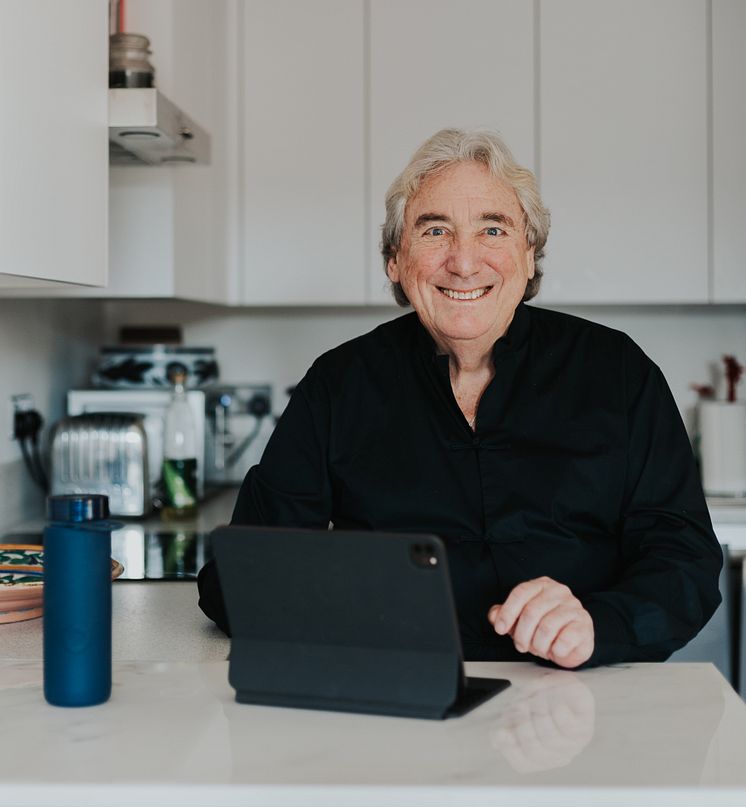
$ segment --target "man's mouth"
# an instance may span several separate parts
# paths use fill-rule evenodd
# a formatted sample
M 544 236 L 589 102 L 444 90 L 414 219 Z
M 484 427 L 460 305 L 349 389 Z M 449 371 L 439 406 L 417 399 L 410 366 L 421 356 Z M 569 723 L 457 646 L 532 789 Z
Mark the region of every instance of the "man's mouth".
M 486 286 L 481 288 L 465 291 L 460 291 L 443 287 L 437 287 L 441 293 L 450 299 L 455 300 L 464 300 L 466 301 L 479 299 L 490 291 L 494 286 Z

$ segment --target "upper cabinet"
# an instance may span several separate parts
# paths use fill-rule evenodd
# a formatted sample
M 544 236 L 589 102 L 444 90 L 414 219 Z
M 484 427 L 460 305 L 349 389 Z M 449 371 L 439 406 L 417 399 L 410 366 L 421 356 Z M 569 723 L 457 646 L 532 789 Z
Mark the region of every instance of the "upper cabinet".
M 172 297 L 219 303 L 232 302 L 235 297 L 235 252 L 229 246 L 236 241 L 235 202 L 235 167 L 238 161 L 235 128 L 236 84 L 235 55 L 237 4 L 228 0 L 130 0 L 127 4 L 127 30 L 150 37 L 156 86 L 211 135 L 211 156 L 209 165 L 181 164 L 154 166 L 135 165 L 110 169 L 110 284 L 98 294 L 109 297 Z
M 381 227 L 385 218 L 384 197 L 389 186 L 424 140 L 442 128 L 484 126 L 500 131 L 519 163 L 533 167 L 535 145 L 533 4 L 522 0 L 462 0 L 456 5 L 448 0 L 372 0 L 369 5 L 370 78 L 368 222 L 367 244 L 368 300 L 374 303 L 392 303 L 380 253 Z
M 744 77 L 746 73 L 746 4 L 741 0 L 712 0 L 713 62 L 713 269 L 712 300 L 723 303 L 746 302 L 746 273 L 741 236 L 746 208 L 746 96 L 744 90 Z
M 107 277 L 108 110 L 107 103 L 108 43 L 108 0 L 76 0 L 75 4 L 42 0 L 3 0 L 0 4 L 0 94 L 4 116 L 0 131 L 0 286 L 21 288 L 35 285 L 32 279 L 79 284 L 105 284 Z
M 621 3 L 592 0 L 548 0 L 540 3 L 540 157 L 538 167 L 543 197 L 552 214 L 540 303 L 653 303 L 706 302 L 708 298 L 708 91 L 707 0 L 625 0 Z
M 239 211 L 240 221 L 241 292 L 239 302 L 249 305 L 331 305 L 364 303 L 363 241 L 364 237 L 364 33 L 362 0 L 317 0 L 301 3 L 296 0 L 253 0 L 242 5 L 240 72 L 241 81 L 239 131 L 242 157 L 237 167 L 241 180 Z
M 107 167 L 107 0 L 2 0 L 0 8 L 0 83 L 7 122 L 0 134 L 0 287 L 25 286 L 23 294 L 190 299 L 232 305 L 393 305 L 379 251 L 385 192 L 420 143 L 440 128 L 483 126 L 499 130 L 519 162 L 535 170 L 552 219 L 539 304 L 746 302 L 746 281 L 737 239 L 746 203 L 746 105 L 744 93 L 746 2 L 733 0 L 437 0 L 127 0 L 127 29 L 150 37 L 157 87 L 212 135 L 210 165 Z M 52 282 L 65 288 L 33 292 L 28 286 Z

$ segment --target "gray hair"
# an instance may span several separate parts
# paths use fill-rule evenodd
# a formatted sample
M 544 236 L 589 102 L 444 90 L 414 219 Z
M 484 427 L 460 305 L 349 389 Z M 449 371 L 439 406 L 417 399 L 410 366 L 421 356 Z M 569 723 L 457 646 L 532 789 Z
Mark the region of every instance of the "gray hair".
M 400 248 L 403 231 L 406 205 L 417 192 L 426 178 L 458 162 L 476 161 L 486 166 L 493 176 L 505 182 L 512 187 L 525 214 L 524 227 L 528 245 L 534 247 L 535 274 L 527 283 L 523 301 L 531 300 L 538 292 L 543 272 L 540 265 L 550 226 L 549 212 L 542 202 L 534 173 L 516 163 L 508 147 L 496 133 L 486 129 L 466 129 L 447 128 L 437 132 L 419 147 L 404 170 L 392 183 L 386 195 L 386 219 L 382 229 L 381 251 L 386 272 L 389 260 L 395 256 Z M 391 283 L 394 299 L 401 307 L 410 305 L 400 283 Z

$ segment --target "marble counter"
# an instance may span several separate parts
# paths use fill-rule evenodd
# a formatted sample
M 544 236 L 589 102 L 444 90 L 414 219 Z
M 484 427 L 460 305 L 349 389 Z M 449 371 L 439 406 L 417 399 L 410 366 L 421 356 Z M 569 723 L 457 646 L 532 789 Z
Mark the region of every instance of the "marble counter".
M 112 585 L 112 653 L 115 661 L 208 661 L 225 660 L 228 655 L 230 642 L 223 633 L 212 624 L 197 607 L 198 595 L 196 583 L 191 581 L 145 582 L 117 580 Z M 38 660 L 42 658 L 43 618 L 22 622 L 0 625 L 0 658 Z
M 228 640 L 199 612 L 195 583 L 118 581 L 113 584 L 113 695 L 108 703 L 87 709 L 69 710 L 47 706 L 42 695 L 42 619 L 0 626 L 0 805 L 74 807 L 84 804 L 189 806 L 194 805 L 320 805 L 463 807 L 502 804 L 610 807 L 674 804 L 678 807 L 746 805 L 746 706 L 710 664 L 631 665 L 578 672 L 551 670 L 531 664 L 468 664 L 469 674 L 510 678 L 513 686 L 464 718 L 439 722 L 238 705 L 227 681 Z M 217 503 L 216 521 L 224 520 L 225 499 Z
M 711 665 L 641 665 L 572 672 L 519 663 L 468 664 L 470 674 L 510 678 L 513 686 L 465 717 L 444 722 L 238 705 L 227 682 L 227 662 L 130 661 L 114 664 L 112 700 L 94 708 L 67 710 L 46 705 L 42 693 L 42 666 L 38 660 L 0 660 L 0 805 L 38 805 L 208 805 L 424 805 L 428 807 L 508 804 L 535 805 L 702 805 L 743 805 L 746 801 L 746 707 Z

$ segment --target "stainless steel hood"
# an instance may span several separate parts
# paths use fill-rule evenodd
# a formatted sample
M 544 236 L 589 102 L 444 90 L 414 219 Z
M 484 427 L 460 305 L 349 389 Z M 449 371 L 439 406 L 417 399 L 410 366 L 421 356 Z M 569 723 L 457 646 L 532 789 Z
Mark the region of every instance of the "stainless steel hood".
M 156 165 L 178 163 L 194 163 L 207 164 L 210 160 L 210 135 L 155 88 L 109 89 L 109 121 L 110 165 L 137 164 Z

